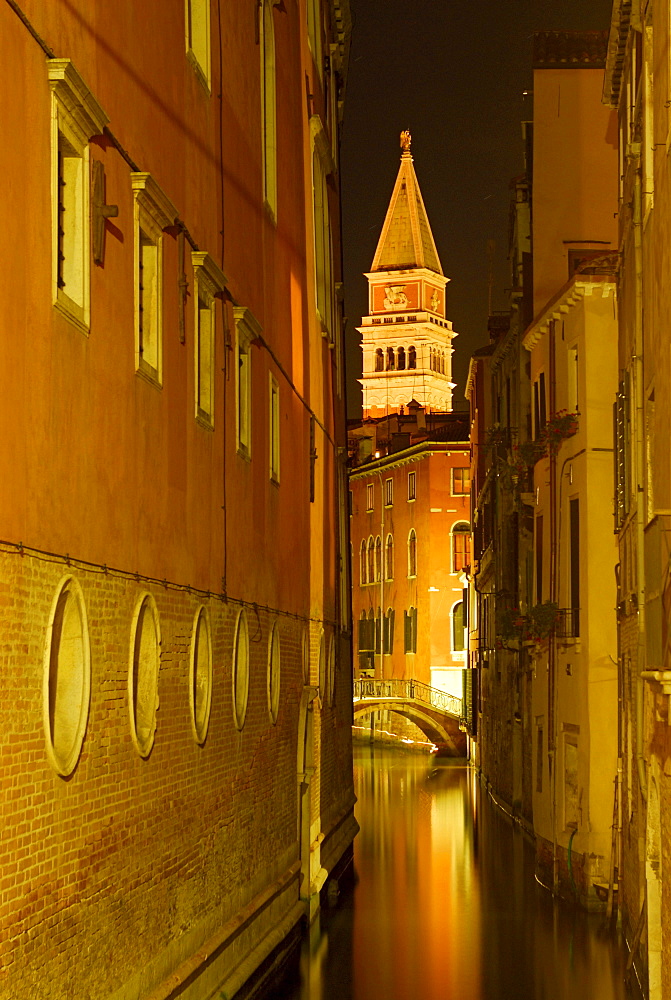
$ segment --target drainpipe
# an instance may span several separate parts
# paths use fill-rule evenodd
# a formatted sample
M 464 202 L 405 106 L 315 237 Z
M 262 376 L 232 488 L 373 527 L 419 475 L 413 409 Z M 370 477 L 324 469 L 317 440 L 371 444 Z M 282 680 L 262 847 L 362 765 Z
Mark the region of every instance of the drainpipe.
M 633 220 L 635 279 L 634 325 L 634 355 L 632 359 L 634 410 L 634 441 L 636 497 L 637 599 L 638 627 L 636 695 L 636 759 L 640 792 L 643 802 L 647 804 L 647 783 L 646 762 L 643 741 L 644 713 L 644 681 L 640 674 L 646 669 L 645 593 L 644 534 L 644 518 L 645 446 L 643 361 L 642 278 L 642 209 L 641 168 L 639 159 L 635 174 L 633 198 Z
M 548 644 L 548 754 L 552 783 L 551 818 L 553 850 L 553 892 L 558 893 L 559 883 L 557 840 L 557 729 L 556 706 L 557 699 L 556 678 L 556 638 L 553 630 L 550 634 Z M 550 535 L 549 600 L 557 603 L 558 578 L 557 495 L 557 456 L 554 448 L 549 446 Z M 550 416 L 554 415 L 556 408 L 556 394 L 555 321 L 551 321 L 549 331 L 549 379 L 548 412 Z

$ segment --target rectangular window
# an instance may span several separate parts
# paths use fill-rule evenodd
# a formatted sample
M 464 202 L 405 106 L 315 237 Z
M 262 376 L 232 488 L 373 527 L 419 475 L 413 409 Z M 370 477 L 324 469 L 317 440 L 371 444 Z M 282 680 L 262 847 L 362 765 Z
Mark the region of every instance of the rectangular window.
M 452 469 L 452 491 L 453 495 L 465 495 L 470 493 L 470 468 L 466 467 Z
M 210 0 L 185 0 L 186 51 L 188 60 L 192 65 L 197 75 L 209 92 L 211 67 L 210 52 Z
M 203 251 L 192 251 L 191 256 L 194 273 L 194 294 L 195 312 L 194 319 L 195 411 L 197 420 L 211 429 L 214 422 L 215 361 L 215 338 L 216 296 L 225 289 L 225 278 L 218 266 L 208 253 Z
M 543 599 L 543 515 L 538 515 L 535 520 L 535 560 L 536 566 L 535 571 L 536 581 L 535 593 L 536 599 L 536 603 L 542 603 Z
M 374 484 L 367 484 L 367 504 L 366 508 L 368 512 L 372 511 L 374 508 Z
M 101 134 L 109 120 L 70 60 L 53 58 L 47 61 L 49 84 L 52 94 L 51 119 L 52 257 L 53 305 L 84 332 L 88 334 L 90 318 L 90 258 L 91 254 L 90 183 L 90 161 L 89 144 L 93 136 Z
M 235 362 L 236 382 L 236 433 L 238 454 L 247 459 L 251 458 L 252 383 L 251 374 L 251 346 L 253 339 L 261 334 L 261 326 L 247 307 L 241 306 L 233 306 L 236 329 Z
M 156 379 L 160 380 L 160 322 L 161 318 L 160 303 L 160 283 L 161 237 L 153 237 L 140 227 L 139 238 L 136 281 L 137 323 L 139 367 L 148 372 Z
M 393 479 L 387 479 L 385 482 L 385 506 L 393 506 Z
M 273 482 L 279 483 L 280 467 L 280 423 L 279 400 L 279 386 L 275 378 L 270 374 L 270 391 L 269 410 L 270 424 L 269 429 L 270 449 L 270 477 Z
M 543 787 L 543 746 L 544 736 L 543 727 L 537 724 L 536 739 L 536 793 L 542 793 Z
M 570 588 L 569 601 L 573 614 L 573 621 L 574 633 L 576 637 L 580 635 L 579 624 L 580 592 L 580 533 L 579 510 L 579 498 L 570 499 L 569 509 L 570 513 L 569 519 L 570 547 L 569 584 Z
M 135 172 L 130 174 L 134 198 L 135 319 L 136 372 L 160 386 L 162 377 L 162 279 L 163 257 L 163 230 L 175 223 L 178 212 L 150 175 L 146 173 Z
M 196 371 L 195 385 L 196 389 L 196 412 L 197 416 L 211 425 L 213 421 L 213 394 L 214 358 L 214 300 L 208 300 L 204 293 L 196 295 L 196 329 L 195 333 Z
M 62 302 L 69 301 L 76 316 L 84 307 L 84 291 L 86 263 L 84 259 L 85 229 L 85 205 L 84 188 L 85 158 L 68 140 L 64 132 L 58 129 L 57 178 L 58 203 L 57 208 L 57 232 L 58 236 L 57 259 L 57 279 L 58 297 Z
M 408 501 L 412 501 L 416 499 L 416 473 L 411 471 L 408 475 Z

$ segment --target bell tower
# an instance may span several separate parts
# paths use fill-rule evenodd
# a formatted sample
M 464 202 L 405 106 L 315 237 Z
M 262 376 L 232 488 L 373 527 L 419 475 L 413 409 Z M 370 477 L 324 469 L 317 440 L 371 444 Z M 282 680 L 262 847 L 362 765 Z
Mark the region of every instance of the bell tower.
M 444 276 L 419 187 L 410 151 L 411 135 L 404 130 L 401 134 L 401 163 L 370 272 L 366 273 L 369 286 L 369 315 L 362 318 L 362 326 L 357 328 L 362 337 L 363 361 L 363 417 L 380 417 L 400 410 L 413 399 L 428 411 L 451 412 L 454 383 L 451 378 L 452 338 L 458 336 L 445 316 L 445 288 L 449 279 Z

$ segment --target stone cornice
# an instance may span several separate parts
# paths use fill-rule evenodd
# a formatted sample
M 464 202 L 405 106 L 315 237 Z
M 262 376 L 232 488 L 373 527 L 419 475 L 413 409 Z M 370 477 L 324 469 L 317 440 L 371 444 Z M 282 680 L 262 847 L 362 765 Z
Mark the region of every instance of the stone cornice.
M 598 293 L 603 297 L 607 297 L 615 293 L 616 283 L 610 276 L 601 278 L 597 276 L 592 276 L 588 279 L 580 277 L 571 279 L 567 284 L 563 286 L 555 296 L 534 320 L 525 333 L 522 341 L 523 345 L 528 351 L 532 351 L 534 347 L 549 330 L 550 324 L 553 320 L 561 319 L 565 315 L 587 295 Z

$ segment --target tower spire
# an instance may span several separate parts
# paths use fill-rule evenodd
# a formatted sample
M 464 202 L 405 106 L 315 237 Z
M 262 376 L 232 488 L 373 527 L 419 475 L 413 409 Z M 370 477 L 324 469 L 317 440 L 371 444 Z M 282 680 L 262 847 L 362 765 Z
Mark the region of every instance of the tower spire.
M 442 276 L 443 272 L 416 175 L 410 150 L 412 138 L 408 129 L 400 132 L 401 163 L 373 261 L 371 270 L 375 271 L 426 267 Z
M 449 279 L 444 276 L 414 168 L 410 147 L 412 138 L 408 129 L 400 132 L 401 162 L 370 272 L 366 274 L 369 284 L 369 312 L 358 329 L 363 338 L 363 401 L 364 417 L 375 417 L 398 411 L 413 401 L 428 410 L 446 412 L 452 411 L 451 342 L 456 333 L 445 316 L 445 287 Z

